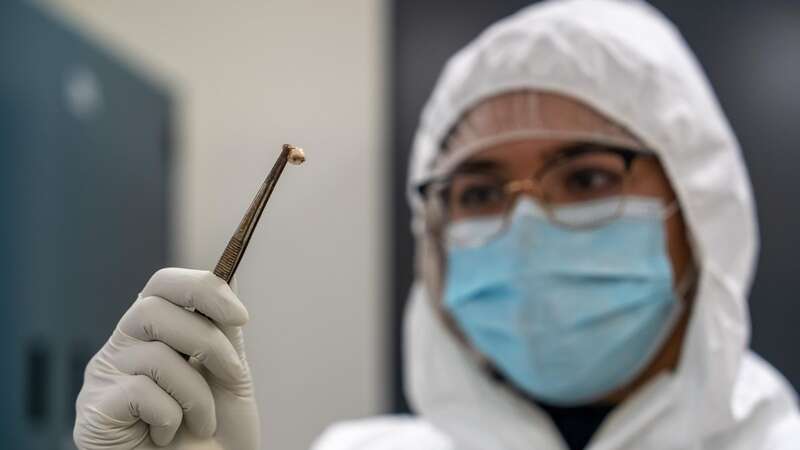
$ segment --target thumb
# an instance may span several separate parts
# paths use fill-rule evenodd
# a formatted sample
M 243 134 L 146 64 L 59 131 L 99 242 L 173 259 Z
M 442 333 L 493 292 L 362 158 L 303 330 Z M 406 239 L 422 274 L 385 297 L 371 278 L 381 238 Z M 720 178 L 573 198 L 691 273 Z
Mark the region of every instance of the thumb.
M 244 346 L 244 338 L 241 326 L 231 326 L 223 325 L 218 323 L 217 325 L 228 338 L 238 354 L 241 361 L 246 363 L 246 358 Z M 231 289 L 238 298 L 239 295 L 238 278 L 234 275 L 229 284 Z
M 237 296 L 238 298 L 239 292 L 239 286 L 238 279 L 236 275 L 234 275 L 231 280 L 228 284 L 231 289 Z

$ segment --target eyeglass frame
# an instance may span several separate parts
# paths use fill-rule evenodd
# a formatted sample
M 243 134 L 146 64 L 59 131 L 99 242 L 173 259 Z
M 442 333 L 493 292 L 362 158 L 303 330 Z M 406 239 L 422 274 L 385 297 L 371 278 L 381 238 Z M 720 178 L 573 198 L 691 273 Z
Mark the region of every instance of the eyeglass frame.
M 633 149 L 616 146 L 606 146 L 602 144 L 587 142 L 582 142 L 561 151 L 549 160 L 533 174 L 526 177 L 509 180 L 502 184 L 504 191 L 511 196 L 507 210 L 502 214 L 503 222 L 496 235 L 492 235 L 487 241 L 491 240 L 504 231 L 507 227 L 509 213 L 518 200 L 520 194 L 526 192 L 539 194 L 538 198 L 542 198 L 544 210 L 549 221 L 557 226 L 567 229 L 582 230 L 597 228 L 617 220 L 624 209 L 625 196 L 623 196 L 615 213 L 604 220 L 594 223 L 582 225 L 570 224 L 559 220 L 554 216 L 552 206 L 543 198 L 544 194 L 541 188 L 541 180 L 547 171 L 565 160 L 589 153 L 612 153 L 622 157 L 624 165 L 625 175 L 629 174 L 635 159 L 641 157 L 655 157 L 655 153 L 647 149 Z M 449 184 L 458 173 L 457 166 L 452 172 L 444 176 L 436 177 L 419 184 L 416 189 L 427 206 L 432 204 L 430 190 L 432 186 Z M 444 207 L 441 207 L 439 212 L 436 216 L 432 228 L 439 230 L 443 224 Z M 626 175 L 625 182 L 630 182 Z M 538 187 L 538 191 L 531 188 Z

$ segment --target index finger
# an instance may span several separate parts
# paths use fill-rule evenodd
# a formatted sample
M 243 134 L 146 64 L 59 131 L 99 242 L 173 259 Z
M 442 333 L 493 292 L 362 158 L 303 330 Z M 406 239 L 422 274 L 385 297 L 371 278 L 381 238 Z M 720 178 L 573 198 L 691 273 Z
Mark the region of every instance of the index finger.
M 150 279 L 140 295 L 144 297 L 151 296 L 158 296 L 184 308 L 193 308 L 222 325 L 235 326 L 242 326 L 248 321 L 249 317 L 247 310 L 226 282 L 209 271 L 194 270 L 179 268 L 165 268 L 156 272 Z

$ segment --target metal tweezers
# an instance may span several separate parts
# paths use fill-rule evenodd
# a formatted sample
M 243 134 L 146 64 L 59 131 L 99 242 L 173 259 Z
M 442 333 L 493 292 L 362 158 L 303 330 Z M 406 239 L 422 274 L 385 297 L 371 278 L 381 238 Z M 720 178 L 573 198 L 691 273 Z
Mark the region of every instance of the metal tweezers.
M 213 272 L 217 276 L 230 283 L 246 249 L 257 224 L 284 168 L 288 162 L 297 165 L 305 161 L 303 150 L 290 144 L 285 144 L 277 160 L 256 195 L 241 221 L 237 229 L 229 241 Z

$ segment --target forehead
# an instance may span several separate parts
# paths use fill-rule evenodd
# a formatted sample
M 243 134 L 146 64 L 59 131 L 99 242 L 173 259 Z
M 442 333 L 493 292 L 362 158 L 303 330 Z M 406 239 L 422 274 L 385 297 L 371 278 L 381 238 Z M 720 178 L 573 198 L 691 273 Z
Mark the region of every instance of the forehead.
M 526 176 L 535 171 L 564 151 L 582 143 L 574 140 L 536 139 L 526 139 L 492 146 L 477 152 L 460 164 L 456 171 L 477 167 L 489 168 L 494 171 L 511 176 Z

